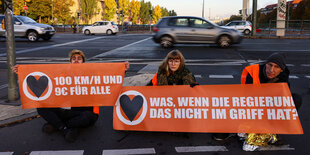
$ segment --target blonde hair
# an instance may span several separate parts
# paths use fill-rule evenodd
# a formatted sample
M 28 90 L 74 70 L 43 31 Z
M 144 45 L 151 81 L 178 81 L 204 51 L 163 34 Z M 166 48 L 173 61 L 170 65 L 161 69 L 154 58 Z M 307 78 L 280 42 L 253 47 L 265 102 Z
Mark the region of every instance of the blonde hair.
M 180 60 L 180 65 L 178 69 L 178 70 L 182 69 L 185 65 L 185 60 L 182 54 L 179 50 L 173 50 L 171 51 L 170 51 L 162 62 L 160 66 L 159 67 L 159 71 L 164 73 L 168 76 L 170 75 L 171 71 L 169 68 L 168 61 L 172 59 L 176 59 Z
M 86 58 L 84 54 L 81 50 L 73 49 L 75 50 L 73 50 L 69 53 L 70 63 L 72 59 L 72 58 L 74 55 L 78 55 L 82 56 L 83 60 L 84 63 Z

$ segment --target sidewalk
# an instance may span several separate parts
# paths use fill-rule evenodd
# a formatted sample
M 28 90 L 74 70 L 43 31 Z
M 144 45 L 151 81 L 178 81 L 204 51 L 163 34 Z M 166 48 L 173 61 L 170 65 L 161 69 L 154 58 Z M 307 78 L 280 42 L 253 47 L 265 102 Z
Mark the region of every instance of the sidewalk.
M 3 100 L 0 100 L 0 128 L 13 124 L 20 122 L 22 122 L 35 117 L 39 117 L 36 111 L 36 109 L 22 109 L 21 105 L 20 100 L 11 102 L 7 102 L 5 99 L 1 99 Z M 133 76 L 129 77 L 125 77 L 123 86 L 144 86 L 151 80 L 154 75 L 155 74 L 142 74 Z M 3 94 L 3 91 L 7 91 L 7 89 L 3 89 L 1 90 Z

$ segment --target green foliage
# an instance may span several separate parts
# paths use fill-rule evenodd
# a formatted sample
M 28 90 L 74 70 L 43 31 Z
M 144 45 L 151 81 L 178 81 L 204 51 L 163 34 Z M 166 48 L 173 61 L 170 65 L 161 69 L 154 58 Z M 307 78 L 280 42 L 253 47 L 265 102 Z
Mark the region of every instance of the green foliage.
M 129 5 L 130 7 L 131 16 L 131 20 L 133 24 L 136 24 L 138 20 L 140 9 L 141 6 L 139 1 L 138 0 L 136 1 L 137 0 L 132 0 Z
M 28 9 L 28 16 L 33 19 L 39 21 L 37 22 L 42 23 L 42 19 L 43 19 L 43 23 L 48 23 L 49 19 L 51 16 L 51 12 L 52 8 L 51 1 L 49 0 L 41 0 L 39 1 L 31 1 L 31 2 L 27 4 L 29 4 Z
M 68 21 L 72 18 L 71 14 L 71 10 L 70 10 L 69 6 L 71 6 L 75 3 L 74 2 L 73 0 L 53 0 L 53 16 L 54 20 L 56 19 L 58 20 L 54 21 L 55 24 L 55 22 L 59 23 L 66 24 L 70 23 Z
M 104 11 L 105 12 L 104 17 L 105 20 L 112 20 L 114 17 L 116 13 L 116 9 L 117 5 L 115 1 L 116 0 L 105 0 L 105 5 L 106 7 Z
M 16 15 L 21 15 L 25 14 L 25 11 L 23 9 L 24 4 L 24 0 L 14 0 L 13 3 L 13 14 Z
M 169 16 L 177 16 L 177 14 L 174 10 L 170 10 L 169 12 Z
M 119 10 L 117 11 L 121 11 L 122 9 L 123 14 L 125 17 L 129 16 L 129 0 L 120 0 L 118 1 L 119 5 Z
M 163 7 L 161 7 L 161 11 L 162 17 L 164 17 L 169 16 L 169 12 L 168 12 L 167 8 Z
M 94 15 L 98 13 L 99 9 L 97 3 L 98 5 L 99 0 L 80 0 L 81 4 L 80 3 L 81 9 L 81 14 L 82 18 L 87 25 L 88 23 L 88 22 Z M 104 0 L 106 1 L 108 0 Z
M 151 2 L 144 2 L 144 0 L 141 1 L 140 14 L 139 12 L 140 16 L 140 19 L 143 25 L 144 24 L 148 24 L 150 21 L 150 15 L 149 10 L 153 9 L 152 8 Z

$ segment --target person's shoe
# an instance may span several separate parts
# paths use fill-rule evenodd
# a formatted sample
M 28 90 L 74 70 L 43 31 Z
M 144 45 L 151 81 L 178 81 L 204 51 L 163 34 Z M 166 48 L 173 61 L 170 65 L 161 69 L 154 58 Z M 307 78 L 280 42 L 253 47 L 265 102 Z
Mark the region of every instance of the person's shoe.
M 213 139 L 217 141 L 223 141 L 229 139 L 232 135 L 233 137 L 233 134 L 227 133 L 213 133 L 212 136 Z
M 247 137 L 247 133 L 237 133 L 238 136 L 240 141 L 244 141 Z
M 256 146 L 248 144 L 244 141 L 242 149 L 245 151 L 256 151 L 259 147 L 260 146 Z
M 50 134 L 56 131 L 57 129 L 52 125 L 48 123 L 45 123 L 42 128 L 42 131 L 48 134 Z
M 66 128 L 66 126 L 63 130 L 63 134 L 66 141 L 71 143 L 75 141 L 76 141 L 77 137 L 78 137 L 79 133 L 77 128 Z

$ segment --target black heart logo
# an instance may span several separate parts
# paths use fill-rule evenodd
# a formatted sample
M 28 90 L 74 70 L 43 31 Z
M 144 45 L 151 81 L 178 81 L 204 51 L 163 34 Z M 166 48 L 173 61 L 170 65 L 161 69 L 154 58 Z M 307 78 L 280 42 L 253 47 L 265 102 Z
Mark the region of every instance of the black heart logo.
M 134 97 L 132 101 L 130 99 L 127 95 L 122 95 L 120 98 L 120 104 L 122 109 L 130 121 L 132 122 L 142 107 L 143 105 L 143 100 L 142 96 L 138 95 Z
M 27 84 L 31 91 L 39 98 L 45 90 L 47 88 L 48 82 L 48 78 L 45 76 L 41 76 L 37 81 L 36 78 L 33 76 L 31 75 L 27 77 Z

